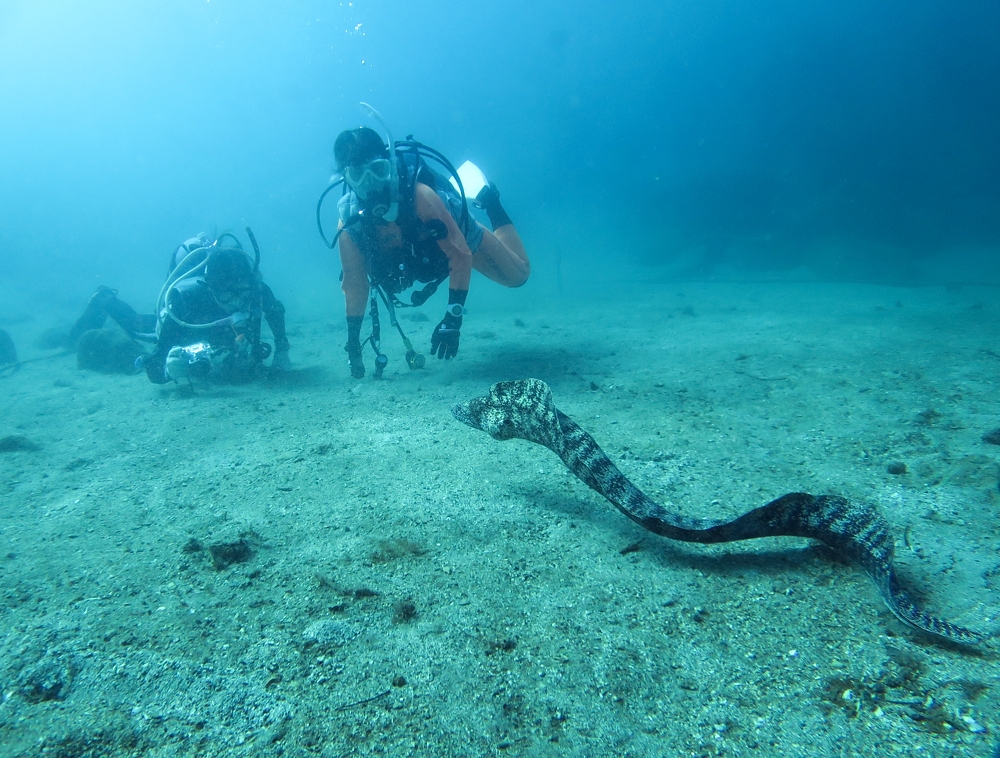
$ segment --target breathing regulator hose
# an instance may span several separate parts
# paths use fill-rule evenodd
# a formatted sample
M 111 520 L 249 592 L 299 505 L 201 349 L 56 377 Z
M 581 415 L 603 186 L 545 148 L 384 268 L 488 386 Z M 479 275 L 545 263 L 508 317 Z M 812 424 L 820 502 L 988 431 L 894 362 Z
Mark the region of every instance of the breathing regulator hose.
M 156 333 L 159 338 L 163 320 L 168 317 L 182 327 L 195 330 L 209 329 L 228 324 L 235 326 L 246 320 L 245 314 L 239 312 L 228 317 L 204 324 L 193 324 L 182 320 L 175 315 L 169 305 L 170 292 L 183 280 L 199 275 L 206 269 L 211 251 L 215 249 L 226 250 L 236 250 L 244 254 L 241 247 L 229 248 L 219 248 L 219 241 L 227 236 L 232 238 L 239 246 L 239 242 L 234 235 L 227 233 L 208 245 L 195 248 L 184 257 L 170 273 L 159 294 L 156 307 L 157 319 Z M 250 227 L 244 227 L 255 251 L 254 264 L 254 275 L 259 276 L 260 252 L 258 244 Z M 204 259 L 190 267 L 189 260 L 203 254 Z

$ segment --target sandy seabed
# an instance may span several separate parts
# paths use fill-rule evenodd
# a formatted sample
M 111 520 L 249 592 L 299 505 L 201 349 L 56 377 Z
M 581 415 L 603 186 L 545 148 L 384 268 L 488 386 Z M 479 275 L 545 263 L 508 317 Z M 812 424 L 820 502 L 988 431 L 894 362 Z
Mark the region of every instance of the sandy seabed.
M 453 420 L 448 408 L 503 379 L 537 377 L 551 384 L 557 405 L 590 432 L 635 484 L 676 511 L 696 516 L 733 516 L 788 492 L 832 493 L 876 502 L 895 528 L 900 578 L 929 611 L 987 632 L 1000 627 L 1000 449 L 982 438 L 1000 425 L 1000 306 L 995 290 L 804 284 L 636 284 L 626 297 L 544 303 L 523 296 L 467 316 L 459 359 L 410 372 L 387 324 L 382 339 L 391 362 L 382 381 L 354 381 L 347 374 L 341 317 L 304 321 L 289 313 L 294 372 L 241 387 L 156 387 L 141 377 L 79 371 L 72 355 L 35 361 L 0 379 L 0 436 L 21 440 L 0 454 L 0 755 L 5 756 L 844 756 L 991 756 L 1000 731 L 1000 661 L 995 640 L 969 649 L 935 640 L 896 621 L 865 574 L 804 539 L 772 539 L 712 547 L 672 543 L 645 532 L 576 480 L 549 451 L 522 441 L 498 442 Z M 29 346 L 44 323 L 6 325 L 27 360 L 46 354 Z M 433 322 L 401 322 L 423 346 Z

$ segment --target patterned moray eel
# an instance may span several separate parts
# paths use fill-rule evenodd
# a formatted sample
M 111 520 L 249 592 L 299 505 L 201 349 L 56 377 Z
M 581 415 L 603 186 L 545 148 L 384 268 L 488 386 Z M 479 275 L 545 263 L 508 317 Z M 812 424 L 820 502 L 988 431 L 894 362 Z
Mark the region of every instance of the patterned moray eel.
M 893 568 L 894 539 L 884 518 L 870 505 L 854 504 L 838 496 L 789 493 L 732 521 L 692 518 L 670 513 L 636 487 L 617 468 L 589 434 L 554 406 L 550 387 L 541 380 L 529 379 L 495 383 L 488 394 L 451 407 L 453 415 L 460 421 L 499 440 L 519 438 L 545 446 L 558 455 L 573 474 L 645 529 L 675 540 L 710 544 L 773 536 L 792 536 L 818 539 L 845 558 L 861 566 L 877 584 L 890 610 L 903 622 L 930 633 L 959 643 L 972 644 L 983 641 L 987 636 L 932 616 L 919 609 L 900 589 Z

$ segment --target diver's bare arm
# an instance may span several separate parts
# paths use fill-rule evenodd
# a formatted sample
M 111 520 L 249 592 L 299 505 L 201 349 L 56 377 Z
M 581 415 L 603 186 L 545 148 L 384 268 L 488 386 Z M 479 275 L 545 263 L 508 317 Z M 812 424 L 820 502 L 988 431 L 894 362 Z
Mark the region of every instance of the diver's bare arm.
M 446 239 L 438 240 L 438 244 L 449 260 L 449 289 L 467 291 L 471 280 L 472 256 L 464 237 L 442 200 L 431 188 L 419 182 L 416 187 L 415 197 L 417 214 L 424 222 L 434 219 L 442 220 L 448 231 Z
M 340 254 L 343 270 L 342 290 L 345 296 L 347 318 L 363 317 L 369 292 L 369 285 L 363 258 L 359 249 L 348 233 L 343 233 L 339 240 Z

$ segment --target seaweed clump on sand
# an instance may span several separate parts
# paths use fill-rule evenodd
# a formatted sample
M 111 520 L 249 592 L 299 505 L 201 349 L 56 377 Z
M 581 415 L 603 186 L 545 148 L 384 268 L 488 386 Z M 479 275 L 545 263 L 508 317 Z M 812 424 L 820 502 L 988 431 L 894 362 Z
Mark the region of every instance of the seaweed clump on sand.
M 996 445 L 1000 445 L 1000 428 L 997 428 L 983 435 L 982 440 L 988 444 Z
M 77 360 L 79 368 L 111 374 L 131 374 L 135 372 L 136 359 L 144 353 L 140 345 L 121 331 L 116 329 L 95 329 L 83 333 L 77 343 Z
M 208 549 L 212 560 L 213 567 L 218 571 L 222 571 L 234 564 L 248 562 L 252 557 L 254 552 L 250 544 L 245 538 L 242 537 L 235 542 L 221 543 L 210 545 Z

